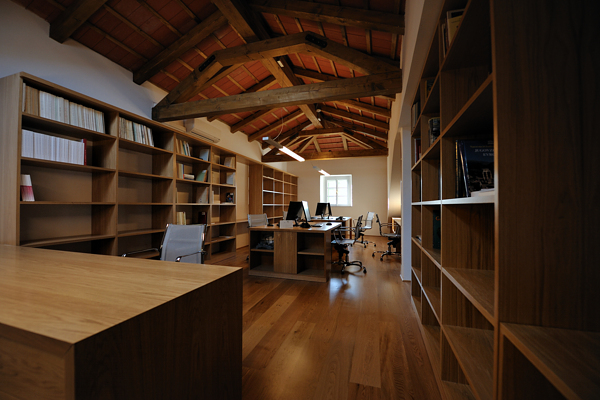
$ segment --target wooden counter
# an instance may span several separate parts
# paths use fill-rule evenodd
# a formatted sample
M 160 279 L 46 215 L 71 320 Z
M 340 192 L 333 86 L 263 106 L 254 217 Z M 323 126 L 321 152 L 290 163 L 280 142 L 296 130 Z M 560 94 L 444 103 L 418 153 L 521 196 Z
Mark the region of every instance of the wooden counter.
M 340 226 L 340 222 L 332 222 L 332 226 L 321 223 L 321 227 L 302 228 L 298 227 L 288 228 L 280 228 L 276 226 L 262 226 L 250 228 L 250 265 L 249 274 L 252 275 L 303 280 L 324 282 L 328 280 L 331 269 L 331 250 L 332 230 Z M 273 237 L 273 249 L 265 249 L 257 248 L 258 244 L 267 236 Z
M 242 270 L 237 268 L 208 265 L 194 265 L 0 245 L 0 398 L 31 399 L 184 399 L 192 398 L 221 399 L 241 399 L 242 291 Z

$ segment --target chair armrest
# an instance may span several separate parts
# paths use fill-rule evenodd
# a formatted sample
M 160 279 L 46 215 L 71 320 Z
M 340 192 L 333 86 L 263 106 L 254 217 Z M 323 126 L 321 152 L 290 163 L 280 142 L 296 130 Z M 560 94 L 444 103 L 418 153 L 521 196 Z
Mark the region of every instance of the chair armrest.
M 159 256 L 160 252 L 158 248 L 148 248 L 150 249 L 146 249 L 134 251 L 122 254 L 121 257 L 132 257 L 136 258 L 136 255 L 138 255 L 137 259 L 138 258 L 142 258 L 138 256 L 143 253 L 150 253 L 152 252 L 157 253 L 152 256 Z
M 195 255 L 200 253 L 201 254 L 203 255 L 207 253 L 203 250 L 201 250 L 190 254 L 184 255 L 183 255 L 176 257 L 175 262 L 180 262 L 183 257 L 187 257 Z M 205 257 L 201 257 L 201 261 L 203 262 L 204 261 L 203 258 Z

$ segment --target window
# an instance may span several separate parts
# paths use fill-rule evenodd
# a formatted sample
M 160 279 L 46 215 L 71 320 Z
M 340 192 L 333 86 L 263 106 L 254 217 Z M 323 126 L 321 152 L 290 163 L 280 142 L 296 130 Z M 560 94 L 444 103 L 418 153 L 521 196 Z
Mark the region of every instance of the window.
M 329 202 L 333 206 L 352 206 L 352 175 L 333 175 L 329 176 L 321 176 L 321 180 L 320 202 Z

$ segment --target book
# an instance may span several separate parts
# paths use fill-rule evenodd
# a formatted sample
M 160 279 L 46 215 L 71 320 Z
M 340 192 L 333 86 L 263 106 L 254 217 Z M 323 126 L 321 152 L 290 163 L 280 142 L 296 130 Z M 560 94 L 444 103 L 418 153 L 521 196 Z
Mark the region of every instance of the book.
M 447 25 L 447 43 L 449 47 L 452 42 L 455 35 L 460 25 L 464 11 L 464 9 L 457 9 L 455 10 L 451 10 L 446 13 Z
M 177 221 L 177 225 L 186 225 L 186 213 L 184 212 L 178 212 L 176 213 Z
M 233 167 L 233 165 L 234 157 L 228 156 L 226 157 L 225 157 L 223 161 L 223 165 L 227 167 Z
M 21 185 L 20 183 L 21 199 L 23 201 L 35 201 L 32 185 L 31 176 L 27 174 L 21 174 Z
M 466 197 L 470 197 L 473 192 L 477 192 L 483 189 L 490 189 L 494 188 L 494 178 L 493 174 L 494 168 L 494 147 L 493 140 L 458 140 L 458 146 L 465 190 Z
M 421 139 L 419 138 L 415 138 L 414 141 L 414 164 L 416 164 L 420 159 L 422 154 L 421 145 Z
M 150 146 L 154 147 L 154 142 L 151 128 L 144 125 L 133 122 L 125 119 L 121 117 L 119 120 L 119 138 L 125 139 Z M 91 114 L 92 120 L 87 122 L 93 126 L 96 123 L 93 120 L 93 114 Z
M 195 180 L 195 176 L 192 174 L 190 174 L 184 173 L 183 176 L 184 179 L 189 180 Z
M 433 117 L 428 119 L 428 131 L 429 137 L 430 143 L 429 141 L 430 146 L 436 141 L 440 134 L 440 118 L 438 117 Z
M 202 182 L 206 182 L 206 180 L 207 170 L 201 170 L 196 176 L 196 181 Z
M 22 157 L 82 165 L 87 165 L 86 152 L 87 142 L 85 139 L 77 140 L 70 139 L 47 135 L 23 129 L 21 137 L 21 155 Z
M 205 161 L 209 161 L 210 155 L 210 149 L 199 149 L 199 154 L 198 158 Z

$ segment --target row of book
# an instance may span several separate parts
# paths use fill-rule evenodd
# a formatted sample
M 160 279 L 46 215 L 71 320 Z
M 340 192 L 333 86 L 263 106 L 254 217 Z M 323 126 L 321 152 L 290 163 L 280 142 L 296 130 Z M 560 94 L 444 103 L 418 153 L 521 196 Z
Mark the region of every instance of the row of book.
M 22 157 L 53 161 L 81 165 L 86 165 L 86 149 L 87 141 L 84 139 L 78 141 L 39 133 L 23 129 L 22 132 L 22 138 L 21 155 Z
M 45 118 L 102 133 L 105 133 L 105 128 L 104 113 L 98 110 L 93 109 L 41 90 L 28 86 L 24 82 L 23 87 L 22 111 L 28 114 Z
M 186 212 L 181 211 L 176 213 L 176 224 L 179 225 L 186 225 L 187 218 L 186 216 Z
M 176 139 L 175 144 L 176 142 L 176 151 L 181 154 L 192 157 L 196 157 L 194 150 L 186 140 Z M 198 158 L 204 161 L 209 161 L 210 157 L 210 148 L 198 148 L 198 154 L 197 158 Z
M 200 182 L 207 182 L 208 170 L 206 169 L 201 170 L 198 174 L 194 175 L 193 173 L 186 173 L 185 170 L 185 165 L 181 163 L 177 163 L 177 177 L 180 179 L 194 180 Z
M 420 101 L 418 100 L 412 105 L 411 110 L 411 130 L 414 130 L 417 121 L 421 112 Z
M 125 119 L 121 117 L 119 120 L 119 137 L 125 139 L 129 140 L 154 147 L 153 137 L 151 128 L 144 125 L 133 122 Z
M 456 140 L 455 144 L 456 160 L 456 197 L 471 197 L 493 192 L 494 188 L 494 147 L 493 140 Z
M 453 40 L 460 25 L 464 13 L 464 9 L 456 9 L 454 10 L 447 11 L 445 20 L 441 26 L 443 38 L 442 47 L 444 58 Z

